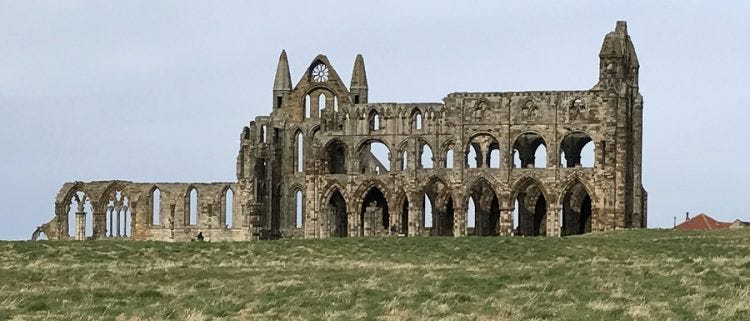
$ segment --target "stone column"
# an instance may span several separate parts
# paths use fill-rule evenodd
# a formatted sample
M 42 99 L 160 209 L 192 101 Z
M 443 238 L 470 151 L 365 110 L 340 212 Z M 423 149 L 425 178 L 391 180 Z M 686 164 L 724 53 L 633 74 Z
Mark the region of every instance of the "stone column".
M 120 230 L 121 232 L 120 225 L 120 214 L 121 210 L 120 208 L 116 208 L 115 210 L 116 216 L 116 236 L 119 237 L 121 236 Z
M 514 222 L 513 221 L 512 213 L 514 209 L 513 207 L 500 207 L 500 218 L 498 221 L 497 231 L 500 236 L 511 236 Z
M 411 236 L 417 236 L 421 235 L 422 229 L 422 221 L 423 209 L 417 206 L 413 206 L 410 202 L 409 209 L 409 217 L 408 230 L 409 228 L 408 235 Z
M 546 236 L 561 236 L 560 217 L 560 211 L 561 207 L 559 205 L 549 204 L 548 209 L 546 216 Z
M 107 210 L 107 211 L 109 214 L 109 228 L 108 235 L 109 237 L 113 237 L 113 214 L 112 210 Z
M 85 238 L 86 212 L 84 211 L 77 211 L 76 214 L 76 240 L 85 240 Z
M 460 206 L 454 206 L 454 212 L 453 233 L 454 237 L 466 236 L 467 224 L 467 208 Z

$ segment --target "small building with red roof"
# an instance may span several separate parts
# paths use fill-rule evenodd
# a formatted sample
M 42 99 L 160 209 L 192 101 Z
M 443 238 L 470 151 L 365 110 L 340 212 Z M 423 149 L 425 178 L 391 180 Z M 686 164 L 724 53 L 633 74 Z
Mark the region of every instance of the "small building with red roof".
M 700 213 L 692 218 L 687 217 L 686 221 L 680 224 L 675 226 L 675 229 L 682 230 L 713 230 L 729 228 L 732 223 L 726 222 L 721 222 L 714 219 L 704 213 Z

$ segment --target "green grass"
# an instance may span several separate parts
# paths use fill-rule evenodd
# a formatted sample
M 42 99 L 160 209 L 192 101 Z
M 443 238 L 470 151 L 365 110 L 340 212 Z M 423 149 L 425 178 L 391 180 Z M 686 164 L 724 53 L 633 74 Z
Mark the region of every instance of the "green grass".
M 360 238 L 223 243 L 174 243 L 111 241 L 85 242 L 0 242 L 0 319 L 26 320 L 41 319 L 66 320 L 277 320 L 735 320 L 750 320 L 750 229 L 713 232 L 685 232 L 650 230 L 613 232 L 563 238 L 495 237 L 473 238 Z

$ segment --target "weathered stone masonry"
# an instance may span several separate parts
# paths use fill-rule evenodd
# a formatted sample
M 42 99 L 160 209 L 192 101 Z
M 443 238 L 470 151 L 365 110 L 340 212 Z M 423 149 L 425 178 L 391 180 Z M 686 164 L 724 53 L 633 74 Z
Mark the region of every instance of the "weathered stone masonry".
M 281 53 L 273 88 L 272 113 L 257 118 L 241 131 L 236 183 L 136 183 L 124 181 L 76 182 L 64 184 L 55 201 L 55 217 L 39 229 L 51 239 L 123 238 L 178 241 L 194 239 L 199 231 L 209 240 L 243 240 L 294 237 L 319 238 L 336 236 L 405 235 L 538 235 L 557 236 L 623 228 L 646 227 L 646 193 L 641 183 L 642 117 L 643 104 L 638 85 L 639 63 L 625 23 L 618 22 L 614 31 L 607 34 L 600 49 L 599 80 L 591 90 L 575 91 L 493 92 L 451 93 L 440 103 L 369 103 L 367 79 L 362 55 L 357 55 L 348 89 L 325 55 L 317 55 L 293 88 L 285 51 Z M 593 166 L 582 166 L 581 152 L 588 143 L 594 146 Z

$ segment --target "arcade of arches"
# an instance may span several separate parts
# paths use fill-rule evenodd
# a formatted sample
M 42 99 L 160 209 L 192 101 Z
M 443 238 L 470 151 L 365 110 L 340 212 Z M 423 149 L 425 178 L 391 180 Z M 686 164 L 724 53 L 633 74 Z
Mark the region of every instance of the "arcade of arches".
M 438 102 L 416 103 L 371 103 L 363 56 L 357 55 L 347 83 L 324 54 L 315 57 L 293 85 L 287 54 L 282 50 L 273 83 L 271 113 L 253 118 L 240 132 L 238 154 L 231 164 L 236 165 L 236 181 L 215 183 L 138 183 L 125 181 L 65 182 L 56 198 L 54 218 L 34 232 L 50 239 L 90 239 L 123 238 L 180 241 L 195 239 L 199 233 L 209 241 L 402 235 L 409 236 L 493 236 L 497 235 L 564 236 L 605 230 L 646 227 L 647 194 L 641 183 L 643 101 L 638 89 L 639 62 L 624 21 L 616 23 L 615 30 L 605 35 L 598 57 L 599 76 L 588 90 L 513 92 L 453 92 Z

